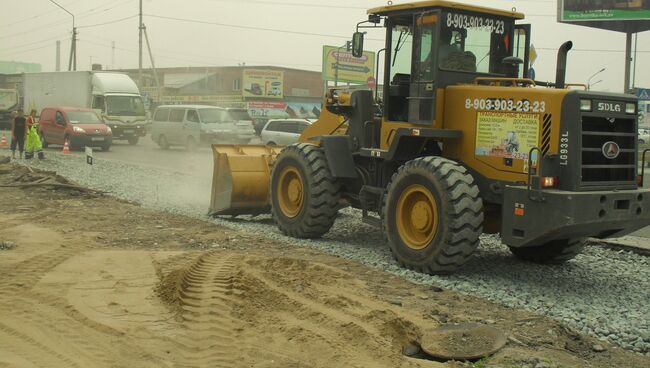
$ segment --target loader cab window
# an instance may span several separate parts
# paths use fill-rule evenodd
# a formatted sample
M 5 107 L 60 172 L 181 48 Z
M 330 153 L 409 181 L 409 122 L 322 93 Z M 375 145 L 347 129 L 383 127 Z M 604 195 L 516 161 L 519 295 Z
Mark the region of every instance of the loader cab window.
M 401 25 L 395 26 L 392 32 L 392 42 L 391 49 L 393 53 L 391 63 L 391 80 L 395 80 L 405 76 L 410 76 L 411 73 L 412 63 L 413 31 L 412 25 Z
M 390 19 L 389 32 L 391 43 L 391 50 L 387 52 L 386 75 L 389 75 L 386 103 L 388 120 L 409 122 L 429 125 L 433 123 L 435 103 L 435 56 L 434 43 L 439 16 L 439 12 L 427 12 L 412 16 L 397 17 Z
M 512 34 L 514 23 L 512 19 L 489 15 L 458 12 L 443 12 L 439 39 L 440 45 L 439 49 L 440 65 L 440 70 L 504 75 L 504 68 L 502 61 L 505 57 L 513 55 Z
M 392 19 L 393 24 L 390 26 L 389 35 L 391 42 L 390 52 L 386 53 L 387 60 L 386 66 L 389 78 L 387 99 L 386 100 L 388 119 L 392 121 L 408 121 L 408 102 L 410 81 L 411 77 L 413 41 L 413 17 L 409 17 L 397 18 Z

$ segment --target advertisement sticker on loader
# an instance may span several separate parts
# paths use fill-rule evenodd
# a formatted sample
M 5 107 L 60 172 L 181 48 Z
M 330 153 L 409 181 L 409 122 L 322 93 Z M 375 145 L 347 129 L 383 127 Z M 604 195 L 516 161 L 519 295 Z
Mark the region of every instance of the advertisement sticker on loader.
M 352 46 L 354 57 L 362 56 L 364 35 L 360 27 L 385 28 L 383 100 L 375 100 L 373 91 L 333 88 L 327 92 L 321 117 L 303 132 L 298 143 L 283 148 L 255 146 L 213 146 L 215 162 L 211 215 L 259 214 L 269 210 L 282 234 L 300 238 L 318 238 L 329 231 L 343 205 L 359 209 L 364 221 L 377 225 L 386 236 L 393 255 L 402 266 L 426 273 L 451 273 L 463 265 L 477 248 L 481 233 L 499 233 L 504 244 L 520 259 L 540 263 L 560 263 L 577 256 L 588 237 L 601 238 L 622 236 L 650 224 L 650 190 L 641 188 L 637 176 L 637 97 L 627 95 L 566 88 L 565 73 L 570 40 L 559 47 L 555 82 L 537 82 L 528 77 L 531 26 L 517 23 L 525 17 L 519 13 L 444 1 L 426 1 L 370 8 L 368 20 L 358 24 Z

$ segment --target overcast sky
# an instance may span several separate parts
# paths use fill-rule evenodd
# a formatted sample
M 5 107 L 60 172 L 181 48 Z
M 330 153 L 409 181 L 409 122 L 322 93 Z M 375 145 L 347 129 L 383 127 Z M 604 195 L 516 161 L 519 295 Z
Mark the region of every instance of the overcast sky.
M 367 19 L 365 8 L 386 5 L 385 0 L 143 0 L 144 22 L 147 28 L 156 66 L 212 66 L 235 65 L 244 62 L 248 65 L 275 65 L 320 71 L 323 45 L 341 46 L 351 35 L 357 22 Z M 462 2 L 504 9 L 514 9 L 527 15 L 524 22 L 533 24 L 532 41 L 539 55 L 535 65 L 538 80 L 554 80 L 557 47 L 566 40 L 574 41 L 574 50 L 570 51 L 567 82 L 586 83 L 588 78 L 603 68 L 607 69 L 590 80 L 596 90 L 620 92 L 623 88 L 625 34 L 557 23 L 555 0 L 488 1 L 460 0 Z M 61 5 L 75 15 L 78 34 L 78 70 L 89 70 L 91 62 L 117 68 L 138 68 L 138 0 L 57 0 Z M 62 68 L 67 69 L 72 21 L 70 16 L 48 0 L 0 0 L 0 60 L 42 63 L 44 71 L 53 71 L 55 67 L 55 40 L 62 41 Z M 650 88 L 650 31 L 638 36 L 636 86 Z M 372 30 L 367 34 L 366 50 L 377 50 L 383 47 L 383 31 Z M 145 54 L 144 65 L 149 66 L 149 59 Z M 115 41 L 114 60 L 111 45 Z

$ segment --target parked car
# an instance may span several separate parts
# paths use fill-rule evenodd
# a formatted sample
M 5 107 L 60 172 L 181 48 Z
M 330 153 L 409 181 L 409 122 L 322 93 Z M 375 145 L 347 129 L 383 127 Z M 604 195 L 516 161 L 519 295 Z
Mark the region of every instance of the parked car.
M 111 147 L 113 138 L 111 128 L 104 122 L 99 114 L 95 110 L 88 108 L 64 107 L 45 107 L 40 114 L 39 129 L 44 148 L 51 144 L 63 145 L 66 140 L 67 140 L 71 149 L 80 149 L 86 147 L 98 147 L 107 152 Z
M 151 127 L 151 139 L 165 150 L 171 146 L 184 146 L 190 149 L 196 148 L 200 143 L 207 144 L 217 143 L 226 144 L 246 144 L 254 137 L 253 123 L 245 109 L 234 109 L 203 105 L 162 105 L 155 110 Z
M 312 122 L 311 120 L 303 119 L 276 119 L 274 120 L 269 120 L 264 127 L 260 135 L 263 143 L 267 145 L 286 145 L 296 143 L 303 130 L 309 126 Z

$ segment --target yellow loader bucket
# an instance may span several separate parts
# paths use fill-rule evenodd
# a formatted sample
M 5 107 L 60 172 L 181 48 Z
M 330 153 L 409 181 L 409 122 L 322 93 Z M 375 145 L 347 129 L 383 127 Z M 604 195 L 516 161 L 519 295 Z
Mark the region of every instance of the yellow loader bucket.
M 282 147 L 275 147 L 260 145 L 212 145 L 214 160 L 214 168 L 210 210 L 209 215 L 235 215 L 250 214 L 254 215 L 269 212 L 270 208 L 269 187 L 271 170 L 276 158 Z

